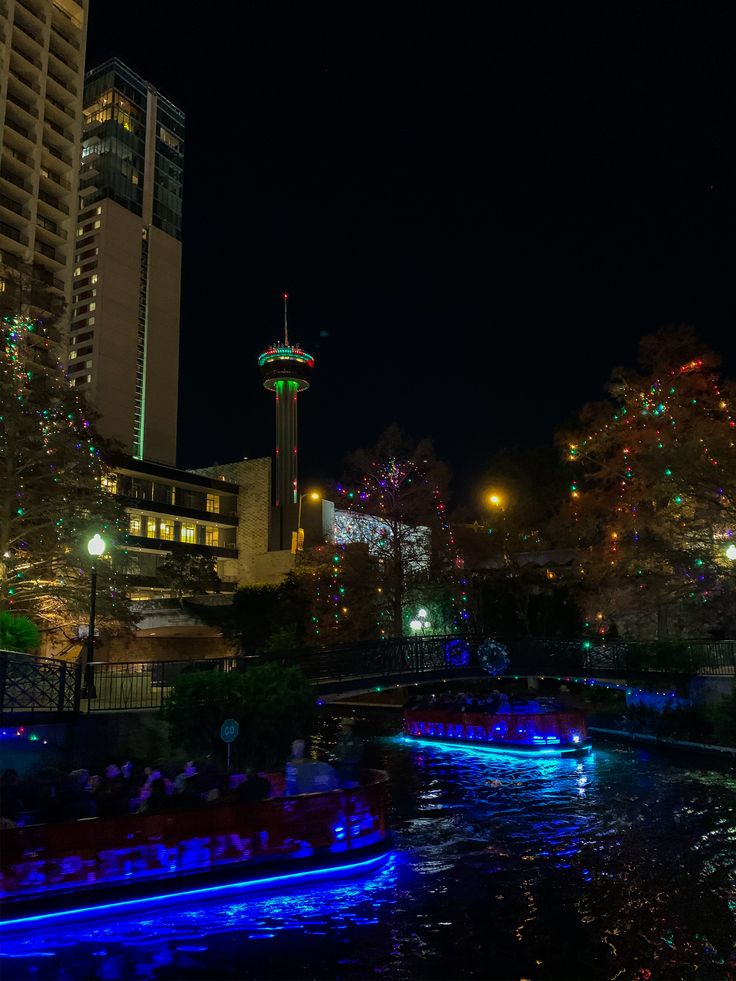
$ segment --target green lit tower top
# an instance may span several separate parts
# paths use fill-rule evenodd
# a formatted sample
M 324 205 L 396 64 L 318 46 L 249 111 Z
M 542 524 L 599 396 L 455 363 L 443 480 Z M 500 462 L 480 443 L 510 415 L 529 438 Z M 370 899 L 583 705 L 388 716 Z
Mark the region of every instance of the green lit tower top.
M 260 355 L 259 364 L 263 384 L 266 389 L 275 393 L 276 420 L 276 451 L 275 506 L 281 507 L 298 501 L 298 476 L 297 403 L 298 393 L 307 389 L 314 364 L 314 358 L 300 347 L 289 343 L 287 313 L 288 294 L 284 293 L 284 343 L 275 343 Z

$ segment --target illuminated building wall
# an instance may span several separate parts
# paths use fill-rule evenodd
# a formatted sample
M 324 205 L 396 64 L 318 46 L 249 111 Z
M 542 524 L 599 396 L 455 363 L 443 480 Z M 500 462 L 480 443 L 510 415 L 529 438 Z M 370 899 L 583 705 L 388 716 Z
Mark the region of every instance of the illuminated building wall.
M 80 185 L 81 208 L 77 226 L 68 369 L 71 384 L 83 390 L 102 416 L 99 427 L 103 435 L 119 440 L 133 457 L 174 464 L 176 457 L 180 304 L 184 115 L 149 84 L 115 58 L 88 73 L 85 80 Z
M 82 121 L 82 100 L 88 0 L 2 0 L 0 10 L 0 292 L 5 290 L 5 279 L 19 263 L 33 263 L 38 279 L 69 305 L 72 293 L 79 170 L 78 150 Z M 60 347 L 57 361 L 64 355 Z

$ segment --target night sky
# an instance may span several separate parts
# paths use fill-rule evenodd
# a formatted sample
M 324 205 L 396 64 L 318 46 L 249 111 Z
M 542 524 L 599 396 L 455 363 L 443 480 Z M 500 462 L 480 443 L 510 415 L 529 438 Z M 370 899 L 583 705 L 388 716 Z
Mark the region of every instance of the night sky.
M 277 0 L 186 6 L 172 0 L 91 0 L 87 68 L 116 54 L 186 112 L 183 316 L 181 346 L 179 464 L 188 467 L 272 453 L 273 398 L 260 387 L 256 356 L 281 332 L 280 293 L 290 292 L 290 335 L 317 355 L 312 389 L 300 398 L 300 466 L 304 484 L 340 476 L 344 452 L 373 442 L 385 425 L 396 421 L 416 437 L 430 436 L 455 471 L 455 503 L 470 500 L 491 454 L 505 445 L 541 445 L 588 400 L 599 396 L 613 365 L 632 362 L 640 335 L 669 323 L 691 323 L 724 357 L 724 368 L 736 375 L 735 282 L 734 7 L 726 2 L 633 4 L 484 2 L 282 3 Z

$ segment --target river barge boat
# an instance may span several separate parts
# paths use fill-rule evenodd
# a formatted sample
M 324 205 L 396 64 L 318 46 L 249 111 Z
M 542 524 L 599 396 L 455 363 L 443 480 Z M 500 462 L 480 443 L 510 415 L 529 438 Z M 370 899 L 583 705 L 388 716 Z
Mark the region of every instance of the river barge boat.
M 0 928 L 20 927 L 44 920 L 90 915 L 103 909 L 130 910 L 138 906 L 228 893 L 237 899 L 252 889 L 280 889 L 294 885 L 372 873 L 388 858 L 391 837 L 386 824 L 387 774 L 373 770 L 365 773 L 358 786 L 316 793 L 272 797 L 258 802 L 209 803 L 195 809 L 101 819 L 96 818 L 0 830 Z
M 405 709 L 403 735 L 412 739 L 454 746 L 461 745 L 515 755 L 530 756 L 583 755 L 592 751 L 584 714 L 577 710 L 528 712 L 516 711 L 497 713 L 478 711 L 463 712 L 434 707 Z

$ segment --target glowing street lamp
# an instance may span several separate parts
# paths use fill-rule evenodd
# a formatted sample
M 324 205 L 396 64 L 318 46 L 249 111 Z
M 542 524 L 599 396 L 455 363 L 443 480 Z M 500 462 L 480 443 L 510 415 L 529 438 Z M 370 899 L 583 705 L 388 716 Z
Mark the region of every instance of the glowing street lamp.
M 305 498 L 309 498 L 311 501 L 316 502 L 321 500 L 321 496 L 319 492 L 313 490 L 299 495 L 298 504 L 298 510 L 297 527 L 295 547 L 293 549 L 294 552 L 303 551 L 304 537 L 303 529 L 301 527 L 302 503 Z
M 88 635 L 86 650 L 85 679 L 83 696 L 89 698 L 96 698 L 96 690 L 94 680 L 94 645 L 97 575 L 97 567 L 96 560 L 104 554 L 106 549 L 106 543 L 97 532 L 88 542 L 87 548 L 92 560 L 90 574 L 90 605 Z
M 420 631 L 423 633 L 426 628 L 431 628 L 431 624 L 428 618 L 427 610 L 422 608 L 417 613 L 415 618 L 411 620 L 409 625 L 412 630 L 416 632 Z

